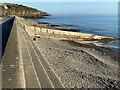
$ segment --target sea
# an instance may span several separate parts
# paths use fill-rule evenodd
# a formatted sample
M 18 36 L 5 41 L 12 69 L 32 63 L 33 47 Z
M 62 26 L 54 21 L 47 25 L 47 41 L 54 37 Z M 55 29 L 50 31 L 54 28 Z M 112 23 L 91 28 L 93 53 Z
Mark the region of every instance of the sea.
M 99 35 L 103 35 L 110 36 L 118 38 L 120 38 L 120 35 L 118 35 L 119 31 L 118 30 L 118 15 L 112 14 L 105 14 L 107 15 L 101 14 L 94 15 L 90 14 L 72 14 L 74 15 L 70 14 L 72 15 L 68 14 L 70 15 L 51 15 L 51 16 L 40 19 L 34 19 L 34 21 L 39 22 L 47 22 L 53 24 L 59 25 L 66 28 L 71 28 L 76 29 L 83 33 L 87 33 Z M 108 47 L 113 48 L 120 49 L 120 40 L 115 41 L 110 43 L 105 44 L 107 43 L 95 43 L 95 45 Z

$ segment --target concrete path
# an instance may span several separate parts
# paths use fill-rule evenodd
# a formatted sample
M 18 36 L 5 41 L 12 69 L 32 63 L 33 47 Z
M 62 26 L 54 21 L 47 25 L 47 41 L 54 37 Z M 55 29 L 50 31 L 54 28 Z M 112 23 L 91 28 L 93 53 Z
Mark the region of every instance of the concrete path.
M 49 64 L 40 51 L 40 50 L 36 45 L 33 40 L 29 37 L 24 28 L 24 24 L 18 19 L 20 18 L 15 18 L 15 20 L 13 19 L 8 20 L 7 23 L 4 24 L 2 29 L 6 30 L 7 29 L 6 33 L 4 33 L 6 41 L 6 45 L 2 48 L 4 48 L 4 54 L 2 60 L 2 88 L 6 89 L 7 88 L 19 88 L 28 89 L 32 88 L 37 89 L 48 89 L 55 90 L 56 88 L 63 89 L 64 87 L 61 83 L 59 79 L 55 73 L 52 69 Z M 7 28 L 5 27 L 7 24 Z M 7 32 L 7 36 L 5 35 Z
M 24 27 L 20 21 L 18 20 L 20 19 L 16 19 L 17 22 L 16 22 L 18 26 L 17 25 L 18 33 L 19 43 L 21 58 L 21 63 L 23 63 L 22 66 L 23 64 L 23 69 L 25 81 L 25 87 L 28 88 L 35 88 L 44 89 L 48 88 L 54 90 L 56 89 L 54 88 L 64 88 L 64 87 L 59 80 L 57 76 L 50 66 L 49 64 L 40 51 L 34 42 L 28 35 L 24 29 Z

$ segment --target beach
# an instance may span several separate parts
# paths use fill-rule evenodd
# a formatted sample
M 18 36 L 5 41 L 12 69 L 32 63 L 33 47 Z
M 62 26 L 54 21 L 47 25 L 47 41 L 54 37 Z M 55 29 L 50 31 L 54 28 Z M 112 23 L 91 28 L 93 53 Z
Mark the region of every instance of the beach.
M 56 74 L 60 81 L 63 83 L 64 87 L 69 88 L 74 88 L 72 87 L 81 88 L 118 88 L 119 83 L 118 74 L 118 66 L 119 68 L 118 60 L 119 60 L 118 56 L 118 52 L 112 50 L 108 48 L 96 46 L 96 45 L 88 43 L 78 42 L 71 40 L 70 37 L 64 37 L 66 36 L 52 34 L 48 33 L 40 32 L 42 33 L 35 33 L 38 35 L 34 36 L 30 36 L 31 39 L 33 39 L 33 37 L 36 37 L 36 39 L 34 42 L 37 46 L 49 64 L 50 66 Z M 36 22 L 32 22 L 31 20 L 26 21 L 28 20 L 21 19 L 25 24 L 30 25 L 36 24 L 37 26 Z M 65 38 L 69 38 L 69 39 L 62 39 Z
M 109 50 L 97 47 L 92 47 L 82 44 L 77 44 L 73 42 L 65 41 L 61 41 L 50 39 L 44 38 L 41 38 L 37 39 L 36 43 L 40 50 L 43 54 L 46 59 L 49 63 L 52 68 L 55 72 L 64 85 L 65 87 L 70 88 L 74 87 L 83 88 L 81 87 L 88 88 L 102 88 L 117 87 L 118 73 L 118 64 L 117 54 L 113 56 L 113 54 L 111 50 Z M 96 49 L 97 48 L 99 49 Z

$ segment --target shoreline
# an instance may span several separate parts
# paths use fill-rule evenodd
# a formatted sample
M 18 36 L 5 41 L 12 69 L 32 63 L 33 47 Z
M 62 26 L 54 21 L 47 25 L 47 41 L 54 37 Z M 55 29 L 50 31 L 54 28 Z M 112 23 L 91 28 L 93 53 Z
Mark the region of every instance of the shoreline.
M 104 40 L 104 38 L 102 42 L 104 43 L 98 42 L 94 42 L 94 40 L 87 39 L 89 40 L 86 39 L 84 43 L 84 40 L 80 41 L 82 42 L 75 40 L 78 38 L 76 37 L 70 37 L 72 36 L 69 37 L 67 36 L 54 34 L 50 33 L 51 34 L 44 32 L 39 33 L 38 35 L 34 35 L 31 37 L 35 37 L 39 39 L 40 38 L 45 38 L 61 41 L 66 41 L 71 42 L 71 41 L 75 43 L 86 45 L 89 45 L 93 47 L 95 46 L 96 47 L 107 50 L 110 50 L 111 53 L 112 51 L 116 53 L 117 55 L 120 50 L 120 48 L 114 47 L 115 46 L 108 47 L 110 46 L 105 44 L 105 43 L 118 40 L 119 39 L 114 39 L 110 41 L 108 40 Z M 49 29 L 51 26 L 49 28 L 45 26 L 47 25 L 45 24 L 50 24 L 54 26 L 58 26 L 58 25 L 45 22 L 46 23 L 40 24 L 39 23 L 34 21 L 35 20 L 30 19 L 26 19 L 29 21 L 26 22 L 25 20 L 25 23 L 31 26 L 39 27 L 43 27 Z M 84 33 L 82 34 L 87 34 L 90 35 L 88 33 Z M 77 38 L 75 39 L 70 39 L 72 38 Z M 24 18 L 22 18 L 23 20 L 24 22 Z M 64 27 L 61 28 L 66 29 Z M 86 41 L 88 41 L 88 42 L 87 44 Z M 104 44 L 106 45 L 101 45 Z M 89 42 L 90 40 L 90 44 Z M 98 40 L 99 42 L 99 39 Z
M 113 52 L 118 53 L 119 49 L 119 48 L 112 47 L 108 47 L 104 45 L 101 45 L 105 43 L 102 43 L 98 42 L 98 43 L 88 39 L 89 40 L 86 39 L 84 43 L 84 40 L 78 41 L 77 42 L 77 37 L 73 37 L 69 36 L 71 37 L 65 35 L 61 35 L 57 34 L 59 35 L 55 34 L 43 32 L 40 32 L 38 35 L 37 32 L 36 35 L 32 34 L 34 35 L 29 37 L 33 38 L 34 37 L 37 39 L 43 38 L 55 40 L 62 41 L 71 42 L 78 45 L 78 44 L 82 45 L 82 44 L 86 46 L 87 45 L 94 48 L 95 47 L 100 48 L 104 50 L 105 48 L 105 50 L 109 50 L 110 52 L 115 51 Z M 31 19 L 19 18 L 27 25 L 38 27 L 43 27 L 48 29 L 45 25 L 44 27 L 44 23 L 43 25 L 39 24 Z M 103 42 L 108 42 L 106 40 L 104 41 L 103 39 Z M 87 44 L 86 41 L 90 41 L 90 43 L 88 42 Z M 117 40 L 115 39 L 111 40 L 113 41 Z M 86 34 L 88 33 L 83 33 Z M 72 38 L 74 39 L 71 39 Z
M 47 25 L 48 27 L 47 28 L 57 29 L 65 31 L 70 31 L 75 32 L 79 32 L 81 31 L 77 29 L 67 28 L 60 26 L 62 25 L 53 24 L 46 22 L 37 22 L 37 23 L 42 25 L 45 26 Z M 92 43 L 95 45 L 101 47 L 110 49 L 118 52 L 119 50 L 120 52 L 120 47 L 114 46 L 109 43 L 105 44 L 106 43 Z M 115 42 L 114 40 L 113 43 Z M 33 19 L 33 21 L 34 21 L 34 20 Z M 58 28 L 55 28 L 56 27 Z M 118 40 L 119 40 L 119 39 L 118 38 Z
M 35 22 L 42 23 L 47 25 L 48 24 L 48 27 L 49 25 L 56 26 L 56 27 L 60 27 L 58 29 L 61 29 L 61 30 L 63 29 L 64 30 L 65 29 L 65 31 L 73 31 L 74 32 L 75 31 L 75 32 L 80 32 L 83 31 L 82 29 L 80 30 L 79 29 L 74 29 L 74 27 L 73 28 L 70 27 L 70 28 L 68 27 L 66 28 L 66 27 L 59 24 L 55 24 L 55 23 L 51 24 L 52 22 L 50 22 L 48 20 L 49 19 L 49 16 L 47 20 L 42 20 L 40 21 L 40 20 L 35 20 Z M 116 48 L 120 49 L 120 47 L 118 45 L 120 41 L 120 38 L 118 36 L 113 36 L 111 35 L 111 37 L 114 37 L 117 38 L 117 41 L 114 41 L 110 43 L 107 43 L 105 44 L 105 43 L 98 43 L 101 44 L 100 46 L 102 46 L 105 45 L 105 47 L 108 47 L 108 48 L 114 48 L 115 47 L 115 50 Z M 94 34 L 94 33 L 89 33 L 89 34 Z M 83 33 L 86 33 L 86 32 L 83 32 Z M 99 34 L 99 35 L 102 35 L 102 34 Z M 48 21 L 48 22 L 47 22 Z M 69 24 L 68 24 L 69 25 Z M 70 24 L 71 25 L 71 24 Z M 96 35 L 96 34 L 95 34 Z M 109 35 L 108 35 L 109 36 Z
M 27 20 L 27 22 L 25 22 L 27 24 L 31 26 L 44 27 L 44 28 L 49 28 L 44 25 L 49 24 L 54 26 L 60 26 L 61 27 L 60 25 L 52 24 L 47 22 L 41 22 L 39 23 L 39 22 L 34 21 L 33 19 L 28 19 L 28 18 L 22 18 L 23 20 Z M 105 43 L 92 43 L 94 45 L 99 47 L 103 47 L 104 48 L 110 49 L 115 51 L 117 52 L 120 51 L 120 48 L 119 47 L 114 47 L 114 46 L 110 45 L 109 44 L 107 45 Z M 71 30 L 76 30 L 71 28 L 64 28 L 64 27 L 62 27 L 63 29 L 67 29 L 67 30 L 65 30 L 65 31 L 69 31 L 69 29 L 70 29 L 70 31 L 74 32 L 74 31 Z M 80 31 L 75 31 L 75 32 L 80 32 Z M 118 39 L 112 41 L 114 41 L 118 40 Z M 85 34 L 88 34 L 88 33 L 85 33 Z M 102 44 L 105 44 L 105 45 L 102 45 Z M 41 25 L 40 23 L 42 23 Z M 3 18 L 3 17 L 2 18 Z M 60 29 L 61 30 L 61 29 Z M 64 30 L 63 31 L 64 31 Z M 39 37 L 39 36 L 38 36 Z M 109 47 L 110 46 L 110 47 Z

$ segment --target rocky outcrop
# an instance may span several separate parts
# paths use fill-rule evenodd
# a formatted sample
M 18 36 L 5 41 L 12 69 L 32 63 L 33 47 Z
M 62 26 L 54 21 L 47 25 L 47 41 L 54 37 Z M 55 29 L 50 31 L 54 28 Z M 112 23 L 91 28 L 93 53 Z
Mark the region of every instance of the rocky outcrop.
M 15 15 L 20 17 L 29 18 L 41 18 L 45 16 L 49 16 L 51 15 L 47 13 L 42 11 L 37 10 L 37 9 L 25 6 L 16 4 L 11 4 L 5 3 L 7 4 L 0 4 L 0 9 L 2 9 L 2 14 L 0 16 L 4 16 L 2 17 L 6 16 Z

